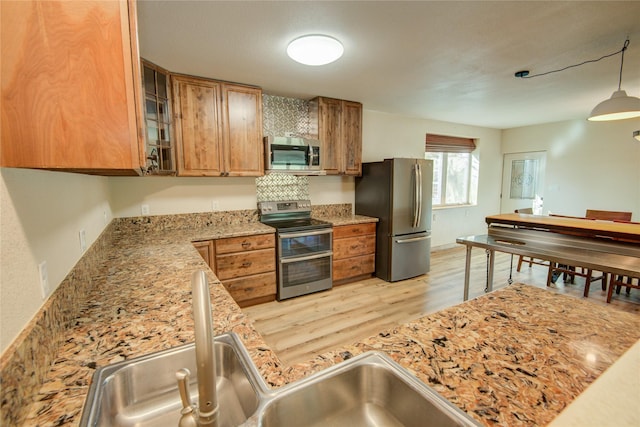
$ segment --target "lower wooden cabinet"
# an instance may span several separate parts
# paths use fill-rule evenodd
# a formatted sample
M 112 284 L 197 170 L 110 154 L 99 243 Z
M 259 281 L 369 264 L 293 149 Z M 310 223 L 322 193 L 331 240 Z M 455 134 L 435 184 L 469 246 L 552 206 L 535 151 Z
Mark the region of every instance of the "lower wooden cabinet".
M 218 239 L 205 242 L 195 242 L 194 245 L 240 307 L 245 307 L 275 300 L 276 294 L 276 277 L 275 238 L 274 234 L 257 235 Z
M 194 242 L 193 241 L 193 245 L 198 251 L 202 257 L 212 269 L 215 263 L 215 255 L 213 243 L 213 240 Z
M 375 270 L 375 255 L 376 223 L 365 223 L 361 224 L 340 226 L 334 226 L 333 231 L 333 282 L 334 286 L 352 282 L 366 277 L 370 277 Z

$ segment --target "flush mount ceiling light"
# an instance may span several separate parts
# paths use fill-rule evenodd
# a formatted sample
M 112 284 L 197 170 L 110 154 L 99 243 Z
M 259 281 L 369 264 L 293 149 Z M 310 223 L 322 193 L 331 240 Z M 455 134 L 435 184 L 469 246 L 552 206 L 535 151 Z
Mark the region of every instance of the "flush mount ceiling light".
M 537 77 L 557 72 L 563 71 L 567 69 L 580 66 L 588 63 L 597 62 L 604 59 L 621 53 L 621 61 L 618 90 L 614 92 L 610 98 L 598 104 L 592 111 L 588 119 L 590 121 L 609 121 L 640 117 L 640 98 L 628 96 L 625 91 L 621 89 L 622 74 L 624 57 L 624 53 L 630 43 L 628 37 L 624 43 L 622 49 L 613 53 L 601 57 L 597 59 L 589 60 L 559 69 L 537 74 L 529 75 L 529 70 L 523 70 L 515 72 L 515 77 L 525 79 Z
M 307 65 L 316 66 L 328 64 L 335 61 L 341 57 L 344 51 L 343 45 L 336 39 L 332 37 L 324 35 L 306 35 L 293 40 L 287 47 L 287 55 L 297 62 Z

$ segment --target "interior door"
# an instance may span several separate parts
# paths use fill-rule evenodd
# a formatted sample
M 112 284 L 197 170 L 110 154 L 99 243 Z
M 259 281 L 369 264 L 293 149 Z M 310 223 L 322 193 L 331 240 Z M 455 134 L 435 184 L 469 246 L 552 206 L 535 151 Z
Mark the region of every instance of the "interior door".
M 504 154 L 503 163 L 503 174 L 501 200 L 501 213 L 513 213 L 516 209 L 527 208 L 534 208 L 534 214 L 537 207 L 533 206 L 537 198 L 543 201 L 544 193 L 544 183 L 546 160 L 546 151 L 535 152 L 511 153 Z M 540 205 L 538 214 L 542 214 L 543 205 Z

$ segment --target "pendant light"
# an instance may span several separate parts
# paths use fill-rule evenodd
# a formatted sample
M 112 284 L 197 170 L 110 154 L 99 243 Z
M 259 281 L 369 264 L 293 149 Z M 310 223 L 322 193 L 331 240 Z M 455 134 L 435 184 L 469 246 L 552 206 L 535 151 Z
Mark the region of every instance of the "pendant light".
M 629 44 L 629 40 L 627 38 L 621 51 L 621 61 L 618 90 L 614 92 L 610 98 L 598 104 L 592 111 L 588 119 L 590 121 L 609 121 L 640 117 L 640 98 L 628 96 L 625 91 L 621 89 L 622 74 L 624 57 L 624 52 L 627 48 Z
M 298 38 L 289 43 L 287 50 L 287 55 L 297 62 L 307 65 L 314 66 L 324 65 L 335 61 L 341 57 L 344 51 L 343 45 L 336 39 L 332 37 L 324 35 L 307 35 Z

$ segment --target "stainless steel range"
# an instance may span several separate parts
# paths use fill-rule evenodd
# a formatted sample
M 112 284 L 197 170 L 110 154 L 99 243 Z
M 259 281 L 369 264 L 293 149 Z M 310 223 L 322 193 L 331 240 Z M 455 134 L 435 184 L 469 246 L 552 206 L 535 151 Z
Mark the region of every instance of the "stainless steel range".
M 295 200 L 293 201 L 272 201 L 260 202 L 258 206 L 261 222 L 277 229 L 277 278 L 278 282 L 277 299 L 282 300 L 332 288 L 332 224 L 311 218 L 311 204 L 309 200 Z

